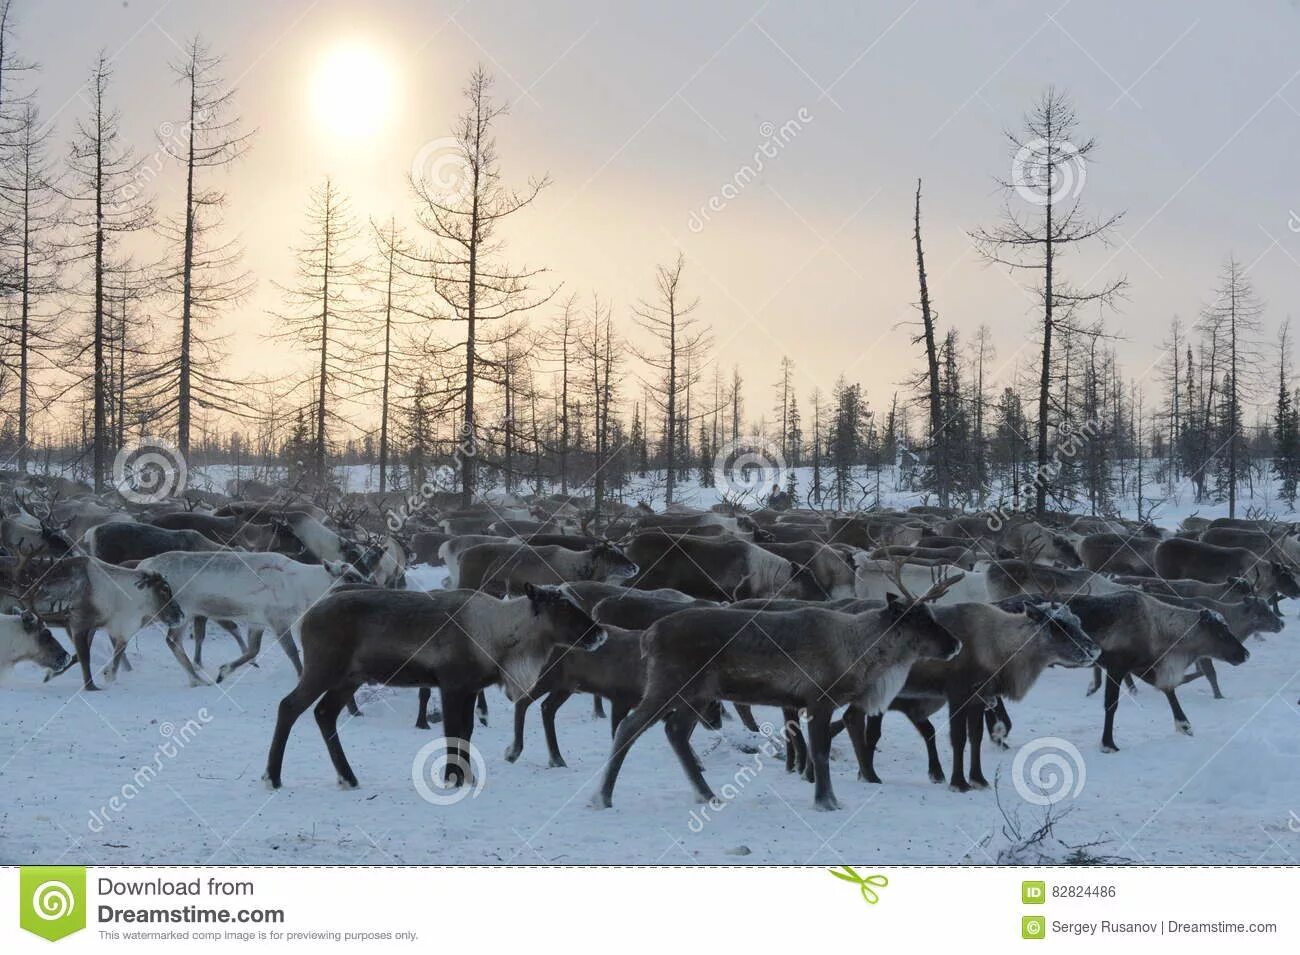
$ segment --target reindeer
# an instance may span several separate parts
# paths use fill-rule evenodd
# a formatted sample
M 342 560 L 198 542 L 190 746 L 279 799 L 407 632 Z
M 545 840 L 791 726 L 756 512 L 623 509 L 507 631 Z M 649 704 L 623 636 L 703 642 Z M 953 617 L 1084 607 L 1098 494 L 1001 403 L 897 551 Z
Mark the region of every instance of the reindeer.
M 89 556 L 74 556 L 43 563 L 37 577 L 26 589 L 32 599 L 46 602 L 55 607 L 67 605 L 67 628 L 72 635 L 77 659 L 81 666 L 84 690 L 98 691 L 90 672 L 90 649 L 92 637 L 98 628 L 106 629 L 113 644 L 113 658 L 102 674 L 107 678 L 115 677 L 123 661 L 127 640 L 141 628 L 158 621 L 168 628 L 167 645 L 178 660 L 188 667 L 188 660 L 175 635 L 184 620 L 184 613 L 175 600 L 171 586 L 163 576 L 147 569 L 128 569 L 109 564 Z
M 1275 602 L 1282 597 L 1300 597 L 1300 585 L 1291 569 L 1280 561 L 1265 559 L 1248 549 L 1239 547 L 1223 547 L 1182 538 L 1171 538 L 1160 542 L 1155 551 L 1156 570 L 1160 576 L 1171 579 L 1188 578 L 1209 583 L 1225 582 L 1234 577 L 1244 578 L 1261 594 L 1268 596 Z
M 891 593 L 885 608 L 853 615 L 815 608 L 778 612 L 713 609 L 685 610 L 661 619 L 643 634 L 641 645 L 647 668 L 645 696 L 619 727 L 594 806 L 609 807 L 619 770 L 631 745 L 655 721 L 664 717 L 670 745 L 701 800 L 714 799 L 688 740 L 702 708 L 714 699 L 780 707 L 786 712 L 805 708 L 809 714 L 810 755 L 815 781 L 814 805 L 821 810 L 839 809 L 829 775 L 830 716 L 836 707 L 854 702 L 871 714 L 887 707 L 915 661 L 922 658 L 950 659 L 960 651 L 961 642 L 941 625 L 925 601 L 906 602 Z M 925 597 L 938 597 L 942 583 Z
M 217 684 L 259 655 L 264 630 L 271 630 L 298 673 L 303 669 L 292 636 L 292 628 L 305 611 L 337 584 L 367 582 L 350 564 L 330 562 L 319 565 L 302 564 L 280 554 L 228 552 L 205 554 L 172 552 L 145 559 L 137 565 L 141 570 L 157 572 L 175 583 L 178 604 L 190 615 L 246 625 L 249 630 L 248 646 L 239 657 L 219 667 Z M 187 658 L 182 648 L 176 656 L 191 678 L 191 686 L 209 682 Z M 176 620 L 168 634 L 169 646 L 179 641 L 181 620 Z M 195 631 L 196 655 L 201 658 L 202 635 Z
M 615 544 L 602 541 L 585 551 L 573 551 L 557 546 L 536 547 L 505 542 L 480 544 L 463 551 L 458 562 L 457 587 L 480 590 L 499 595 L 520 592 L 524 584 L 542 585 L 584 580 L 624 580 L 638 573 L 637 564 Z
M 962 642 L 962 652 L 949 661 L 922 660 L 913 665 L 905 683 L 889 707 L 905 714 L 925 741 L 931 782 L 944 782 L 930 717 L 946 703 L 953 756 L 950 788 L 959 792 L 988 787 L 982 769 L 980 750 L 985 718 L 1004 699 L 1021 700 L 1048 666 L 1080 667 L 1093 663 L 1102 652 L 1080 625 L 1079 619 L 1064 605 L 1030 598 L 1019 598 L 996 605 L 965 603 L 934 608 L 937 621 Z M 851 705 L 843 717 L 859 761 L 860 778 L 872 783 L 881 783 L 873 764 L 875 750 L 881 736 L 883 714 L 872 715 L 863 728 L 863 711 Z M 969 742 L 970 766 L 969 782 L 963 768 L 963 752 Z
M 469 754 L 466 749 L 473 729 L 473 708 L 476 695 L 490 684 L 502 684 L 511 700 L 532 692 L 554 647 L 596 651 L 606 638 L 563 586 L 526 587 L 523 597 L 500 600 L 479 592 L 464 590 L 423 593 L 374 589 L 343 590 L 326 598 L 305 613 L 301 629 L 305 661 L 297 686 L 281 701 L 265 777 L 272 788 L 280 789 L 283 755 L 289 734 L 298 717 L 317 699 L 316 717 L 341 785 L 351 789 L 358 785 L 337 735 L 337 716 L 358 687 L 367 681 L 393 686 L 438 686 L 449 752 L 445 781 L 457 787 L 468 781 Z

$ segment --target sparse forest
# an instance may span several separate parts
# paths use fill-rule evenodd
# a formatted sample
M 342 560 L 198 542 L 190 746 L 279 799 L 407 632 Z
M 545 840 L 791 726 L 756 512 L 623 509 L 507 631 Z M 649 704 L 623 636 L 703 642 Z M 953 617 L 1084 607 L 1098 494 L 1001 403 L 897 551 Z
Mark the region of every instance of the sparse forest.
M 1125 277 L 1101 274 L 1078 286 L 1069 274 L 1076 247 L 1104 243 L 1123 213 L 1091 211 L 1092 189 L 1104 196 L 1104 171 L 1088 191 L 1078 187 L 1098 144 L 1062 90 L 1046 89 L 1009 137 L 1012 176 L 999 179 L 1005 199 L 969 235 L 990 269 L 1006 270 L 1036 302 L 1034 355 L 1005 366 L 988 327 L 949 301 L 924 244 L 924 190 L 917 180 L 911 236 L 916 262 L 915 374 L 869 394 L 859 381 L 811 382 L 788 356 L 743 372 L 715 342 L 706 290 L 681 253 L 646 259 L 641 299 L 619 304 L 542 264 L 512 262 L 508 232 L 551 182 L 522 157 L 498 154 L 496 132 L 511 117 L 485 68 L 468 77 L 460 116 L 448 116 L 435 176 L 410 175 L 408 209 L 360 209 L 328 178 L 304 188 L 294 250 L 297 274 L 276 289 L 282 306 L 266 319 L 265 343 L 297 355 L 299 374 L 239 380 L 226 373 L 230 323 L 260 279 L 225 222 L 239 206 L 222 177 L 258 140 L 239 115 L 239 89 L 227 85 L 220 55 L 196 36 L 170 69 L 175 108 L 150 117 L 158 138 L 141 151 L 125 141 L 109 58 L 90 64 L 80 113 L 47 125 L 35 105 L 37 72 L 22 58 L 13 0 L 0 9 L 0 293 L 1 448 L 9 462 L 105 486 L 117 451 L 147 439 L 170 442 L 195 465 L 232 464 L 251 477 L 291 477 L 300 486 L 327 494 L 345 465 L 368 465 L 379 491 L 410 491 L 437 477 L 469 500 L 486 487 L 589 493 L 617 499 L 651 488 L 663 504 L 681 499 L 684 481 L 708 488 L 737 455 L 757 455 L 787 472 L 793 499 L 814 507 L 857 508 L 880 504 L 883 472 L 897 489 L 921 491 L 943 506 L 1116 514 L 1120 498 L 1149 508 L 1181 486 L 1199 502 L 1226 502 L 1234 515 L 1274 482 L 1289 506 L 1300 482 L 1300 443 L 1288 326 L 1272 320 L 1245 267 L 1225 249 L 1222 273 L 1206 277 L 1203 312 L 1188 321 L 1172 316 L 1163 353 L 1146 368 L 1123 367 L 1113 314 L 1124 309 Z M 181 171 L 184 203 L 172 209 L 151 188 L 168 163 Z M 768 387 L 775 400 L 746 406 L 745 396 Z

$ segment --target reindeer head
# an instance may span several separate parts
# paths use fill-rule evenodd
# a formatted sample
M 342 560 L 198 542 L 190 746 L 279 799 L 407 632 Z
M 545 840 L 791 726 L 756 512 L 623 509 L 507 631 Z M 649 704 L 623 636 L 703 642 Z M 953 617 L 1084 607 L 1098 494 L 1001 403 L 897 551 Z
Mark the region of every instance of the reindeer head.
M 23 639 L 17 642 L 15 661 L 25 660 L 33 662 L 46 669 L 45 681 L 65 671 L 75 663 L 75 657 L 67 653 L 36 614 L 30 610 L 15 607 L 10 612 L 18 616 Z
M 173 591 L 168 581 L 159 573 L 152 571 L 137 571 L 135 585 L 153 599 L 152 611 L 145 616 L 155 617 L 168 627 L 179 626 L 185 619 L 185 613 L 175 601 Z
M 530 601 L 533 616 L 541 619 L 554 643 L 559 646 L 588 651 L 595 650 L 605 642 L 605 634 L 582 607 L 577 597 L 566 586 L 536 585 L 527 582 L 524 589 L 526 598 Z
M 1241 604 L 1246 613 L 1246 627 L 1242 637 L 1260 632 L 1275 633 L 1282 631 L 1284 625 L 1284 618 L 1264 599 L 1252 594 L 1243 598 Z
M 1095 663 L 1101 654 L 1101 649 L 1083 629 L 1080 620 L 1065 604 L 1045 601 L 1036 603 L 1031 600 L 1024 603 L 1024 612 L 1029 619 L 1039 626 L 1034 638 L 1041 638 L 1051 663 L 1069 667 L 1087 666 Z
M 606 540 L 599 540 L 592 546 L 592 556 L 595 572 L 592 579 L 603 580 L 617 579 L 624 580 L 633 577 L 639 572 L 639 567 L 618 545 Z
M 1222 615 L 1216 611 L 1208 609 L 1201 609 L 1198 616 L 1197 630 L 1209 640 L 1209 651 L 1206 655 L 1229 663 L 1234 666 L 1240 665 L 1249 659 L 1249 652 L 1231 631 Z
M 1300 585 L 1291 569 L 1283 563 L 1275 561 L 1270 561 L 1270 566 L 1274 582 L 1274 589 L 1280 596 L 1291 598 L 1300 597 Z
M 369 584 L 373 582 L 369 576 L 358 569 L 355 565 L 348 561 L 325 561 L 321 564 L 334 582 L 346 584 Z
M 1069 568 L 1078 568 L 1082 566 L 1082 561 L 1072 541 L 1066 536 L 1059 534 L 1051 534 L 1051 540 L 1055 560 Z

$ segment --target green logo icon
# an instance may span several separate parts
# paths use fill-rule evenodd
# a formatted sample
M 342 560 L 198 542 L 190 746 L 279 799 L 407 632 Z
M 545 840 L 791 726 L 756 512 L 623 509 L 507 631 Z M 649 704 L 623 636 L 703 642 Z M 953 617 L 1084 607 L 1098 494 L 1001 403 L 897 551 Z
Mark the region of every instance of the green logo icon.
M 86 927 L 86 868 L 78 866 L 25 866 L 20 869 L 19 892 L 19 923 L 22 928 L 47 940 L 57 941 Z
M 1026 916 L 1022 917 L 1022 939 L 1042 939 L 1046 937 L 1047 931 L 1045 917 L 1036 915 L 1037 916 Z
M 888 886 L 888 878 L 881 874 L 875 873 L 864 877 L 847 865 L 842 865 L 839 872 L 835 869 L 827 870 L 835 877 L 859 886 L 863 899 L 869 904 L 875 905 L 881 897 L 874 889 Z
M 1022 881 L 1022 904 L 1044 904 L 1046 895 L 1044 881 Z

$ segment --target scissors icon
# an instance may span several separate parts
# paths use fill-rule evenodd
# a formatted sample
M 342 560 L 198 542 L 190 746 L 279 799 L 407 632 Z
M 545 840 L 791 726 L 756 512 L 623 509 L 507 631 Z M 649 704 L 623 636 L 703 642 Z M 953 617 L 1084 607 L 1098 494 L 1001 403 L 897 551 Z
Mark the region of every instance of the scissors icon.
M 888 884 L 888 878 L 881 874 L 872 874 L 865 877 L 861 876 L 850 866 L 844 864 L 842 872 L 834 869 L 827 870 L 837 878 L 858 885 L 865 901 L 869 904 L 876 904 L 879 900 L 879 894 L 871 887 L 885 888 Z

